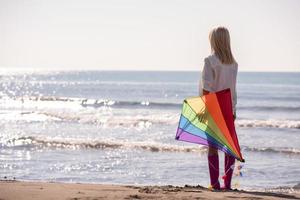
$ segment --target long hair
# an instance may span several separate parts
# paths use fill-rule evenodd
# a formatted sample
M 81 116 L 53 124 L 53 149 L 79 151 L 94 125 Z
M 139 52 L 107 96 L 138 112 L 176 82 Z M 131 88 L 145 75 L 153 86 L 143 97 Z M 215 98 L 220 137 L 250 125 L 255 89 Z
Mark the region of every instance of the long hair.
M 236 62 L 232 54 L 231 49 L 230 42 L 230 38 L 229 31 L 224 27 L 219 27 L 215 28 L 211 31 L 209 36 L 211 47 L 212 52 L 220 59 L 223 64 L 232 64 Z

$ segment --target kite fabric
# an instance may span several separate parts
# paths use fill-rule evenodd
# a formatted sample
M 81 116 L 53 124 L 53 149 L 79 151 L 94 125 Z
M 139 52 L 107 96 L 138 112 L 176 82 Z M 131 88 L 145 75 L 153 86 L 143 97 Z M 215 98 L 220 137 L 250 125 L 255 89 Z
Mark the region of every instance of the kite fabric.
M 188 98 L 184 100 L 182 110 L 176 135 L 176 140 L 179 140 L 209 146 L 211 146 L 231 155 L 241 162 L 244 162 L 240 149 L 235 129 L 232 109 L 232 105 L 230 89 L 226 89 L 215 93 L 210 93 L 206 95 L 195 97 Z

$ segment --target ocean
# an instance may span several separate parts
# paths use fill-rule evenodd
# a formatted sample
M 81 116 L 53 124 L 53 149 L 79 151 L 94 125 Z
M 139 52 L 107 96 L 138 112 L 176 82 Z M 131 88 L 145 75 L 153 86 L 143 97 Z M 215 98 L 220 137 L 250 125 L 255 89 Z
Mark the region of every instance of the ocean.
M 51 71 L 13 72 L 1 71 L 0 79 L 0 179 L 8 179 L 67 182 L 151 185 L 209 185 L 209 179 L 206 148 L 199 145 L 174 140 L 181 109 L 182 101 L 187 97 L 198 96 L 200 72 L 94 71 Z M 239 72 L 238 77 L 237 92 L 238 98 L 236 128 L 243 155 L 246 161 L 243 165 L 242 176 L 233 176 L 233 188 L 253 190 L 275 189 L 300 189 L 300 73 Z M 223 172 L 223 153 L 219 151 L 221 172 Z

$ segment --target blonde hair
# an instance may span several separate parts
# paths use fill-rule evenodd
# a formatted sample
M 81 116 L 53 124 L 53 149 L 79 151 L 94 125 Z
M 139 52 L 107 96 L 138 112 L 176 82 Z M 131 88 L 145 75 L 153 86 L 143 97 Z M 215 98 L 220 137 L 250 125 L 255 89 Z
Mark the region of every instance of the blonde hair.
M 230 42 L 230 38 L 229 31 L 224 27 L 216 27 L 218 28 L 214 28 L 210 33 L 209 36 L 211 47 L 212 52 L 220 59 L 223 64 L 232 64 L 236 62 L 232 54 L 231 49 Z

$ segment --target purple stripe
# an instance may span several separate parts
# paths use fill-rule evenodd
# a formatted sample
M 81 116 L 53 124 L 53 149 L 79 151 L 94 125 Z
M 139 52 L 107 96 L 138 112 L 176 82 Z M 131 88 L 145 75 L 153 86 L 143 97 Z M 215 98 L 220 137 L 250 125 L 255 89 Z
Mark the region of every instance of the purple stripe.
M 183 129 L 178 128 L 177 132 L 176 136 L 177 135 L 176 139 L 179 140 L 192 143 L 195 143 L 207 146 L 213 146 L 213 147 L 218 149 L 235 157 L 236 158 L 237 158 L 236 155 L 232 154 L 233 153 L 226 148 L 227 147 L 221 146 L 215 143 L 209 142 L 206 140 L 198 136 L 196 136 L 187 132 L 182 130 Z

